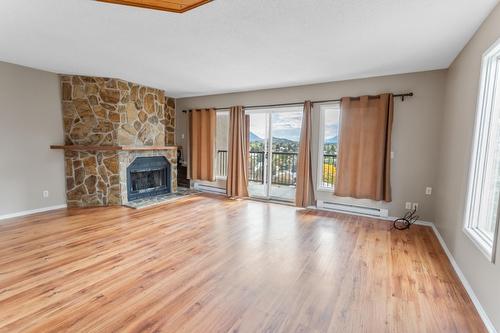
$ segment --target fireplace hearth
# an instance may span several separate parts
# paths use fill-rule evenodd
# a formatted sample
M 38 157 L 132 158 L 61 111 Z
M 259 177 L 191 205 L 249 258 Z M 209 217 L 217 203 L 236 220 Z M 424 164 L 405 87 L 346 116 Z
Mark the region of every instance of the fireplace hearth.
M 169 193 L 171 192 L 170 183 L 171 185 L 170 178 L 171 173 L 170 168 L 170 164 L 166 158 L 162 156 L 151 156 L 149 157 L 137 157 L 127 168 L 127 187 L 128 201 L 130 201 Z

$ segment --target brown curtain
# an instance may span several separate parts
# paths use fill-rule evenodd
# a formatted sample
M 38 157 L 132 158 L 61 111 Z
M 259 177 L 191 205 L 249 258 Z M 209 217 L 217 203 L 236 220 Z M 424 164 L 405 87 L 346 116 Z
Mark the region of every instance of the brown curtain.
M 335 195 L 340 196 L 358 198 L 365 198 L 380 201 L 391 201 L 390 166 L 391 137 L 393 117 L 393 94 L 383 94 L 378 96 L 363 96 L 359 98 L 353 98 L 345 97 L 341 99 L 341 114 Z
M 190 165 L 190 178 L 194 180 L 201 180 L 214 181 L 214 158 L 215 144 L 216 122 L 216 113 L 215 109 L 204 109 L 202 110 L 191 110 L 189 113 L 189 135 L 190 149 L 189 151 L 190 157 L 189 161 Z
M 248 197 L 248 160 L 249 138 L 249 122 L 242 106 L 237 106 L 230 109 L 229 137 L 228 154 L 228 166 L 226 188 L 228 197 Z
M 306 207 L 314 204 L 314 191 L 312 178 L 311 153 L 312 119 L 312 104 L 309 100 L 304 103 L 303 115 L 300 138 L 298 160 L 296 183 L 296 191 L 295 204 L 299 207 Z

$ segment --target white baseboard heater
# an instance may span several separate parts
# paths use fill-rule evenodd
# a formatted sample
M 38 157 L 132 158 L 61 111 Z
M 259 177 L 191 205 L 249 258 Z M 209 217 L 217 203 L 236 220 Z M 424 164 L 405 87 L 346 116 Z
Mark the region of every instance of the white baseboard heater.
M 199 191 L 212 193 L 225 195 L 226 193 L 226 189 L 217 187 L 215 186 L 204 184 L 199 183 L 195 183 L 194 185 L 194 189 Z
M 388 217 L 388 210 L 383 208 L 377 208 L 355 205 L 339 203 L 327 202 L 321 200 L 317 200 L 317 207 L 323 209 L 333 210 L 335 211 L 353 214 L 363 215 L 377 217 L 382 217 L 380 218 Z

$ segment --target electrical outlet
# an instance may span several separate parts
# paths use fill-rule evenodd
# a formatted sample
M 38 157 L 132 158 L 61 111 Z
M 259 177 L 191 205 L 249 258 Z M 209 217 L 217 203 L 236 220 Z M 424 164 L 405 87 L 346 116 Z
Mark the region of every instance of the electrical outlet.
M 49 191 L 48 190 L 44 190 L 43 193 L 43 198 L 48 198 L 49 196 Z
M 426 187 L 425 194 L 427 195 L 431 195 L 432 193 L 432 187 Z
M 419 204 L 417 203 L 413 203 L 411 209 L 413 209 L 418 210 Z
M 406 202 L 405 205 L 405 209 L 412 209 L 412 205 L 411 202 Z

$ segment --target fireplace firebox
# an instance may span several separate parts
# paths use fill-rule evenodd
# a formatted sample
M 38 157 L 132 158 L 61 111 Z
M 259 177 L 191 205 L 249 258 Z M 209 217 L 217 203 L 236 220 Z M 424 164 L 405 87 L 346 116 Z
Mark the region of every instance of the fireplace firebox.
M 162 156 L 153 156 L 151 157 L 137 157 L 127 168 L 127 179 L 128 201 L 169 193 L 171 192 L 171 176 L 170 164 L 166 158 Z

